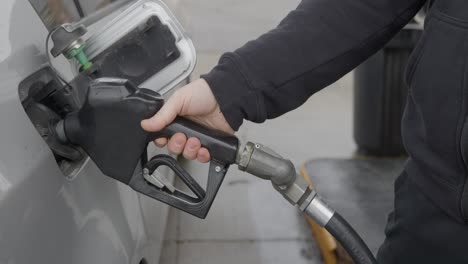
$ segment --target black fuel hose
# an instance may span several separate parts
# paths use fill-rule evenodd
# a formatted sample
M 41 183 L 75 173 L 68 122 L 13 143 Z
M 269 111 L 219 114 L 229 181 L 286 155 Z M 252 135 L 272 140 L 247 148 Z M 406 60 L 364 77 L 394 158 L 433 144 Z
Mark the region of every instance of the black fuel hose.
M 346 220 L 339 214 L 335 212 L 333 216 L 325 226 L 325 228 L 343 247 L 351 257 L 355 264 L 377 264 L 376 260 L 372 253 L 362 239 Z

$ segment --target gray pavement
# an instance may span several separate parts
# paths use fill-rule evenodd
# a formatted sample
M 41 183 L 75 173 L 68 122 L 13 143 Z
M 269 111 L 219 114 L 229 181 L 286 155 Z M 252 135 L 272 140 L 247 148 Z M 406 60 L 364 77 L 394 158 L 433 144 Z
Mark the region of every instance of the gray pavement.
M 161 264 L 180 264 L 191 263 L 195 264 L 236 263 L 268 264 L 283 263 L 321 263 L 320 255 L 302 216 L 274 191 L 270 183 L 259 180 L 243 173 L 232 166 L 206 220 L 201 220 L 172 209 L 169 218 Z M 292 159 L 298 169 L 306 160 L 325 157 L 351 157 L 355 148 L 352 138 L 352 75 L 348 75 L 333 85 L 311 97 L 303 106 L 274 120 L 270 120 L 262 124 L 245 123 L 237 134 L 240 139 L 260 142 L 269 146 L 283 155 Z M 279 1 L 257 0 L 252 1 L 204 0 L 167 0 L 168 4 L 180 19 L 193 39 L 198 51 L 198 64 L 192 78 L 196 78 L 202 73 L 209 71 L 223 51 L 232 50 L 276 25 L 285 14 L 297 5 L 298 1 Z M 205 165 L 186 162 L 186 166 L 192 174 L 203 183 L 208 169 Z

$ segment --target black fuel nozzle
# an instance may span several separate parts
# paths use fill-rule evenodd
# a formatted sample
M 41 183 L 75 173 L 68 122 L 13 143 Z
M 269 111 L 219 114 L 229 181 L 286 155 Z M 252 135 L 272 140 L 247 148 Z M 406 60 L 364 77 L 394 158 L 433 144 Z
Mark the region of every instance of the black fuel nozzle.
M 235 162 L 238 148 L 238 138 L 223 132 L 208 129 L 187 119 L 179 117 L 162 131 L 150 133 L 143 130 L 140 125 L 141 120 L 151 117 L 163 106 L 164 101 L 158 93 L 148 89 L 138 88 L 126 80 L 110 78 L 101 78 L 91 82 L 86 99 L 81 109 L 66 116 L 63 121 L 57 123 L 55 131 L 60 139 L 82 147 L 102 172 L 106 175 L 130 186 L 137 191 L 201 218 L 206 216 L 222 182 L 229 166 Z M 202 145 L 209 150 L 212 158 L 206 190 L 202 189 L 198 184 L 177 162 L 174 158 L 166 155 L 159 155 L 147 162 L 146 155 L 148 143 L 157 138 L 164 137 L 169 137 L 178 132 L 182 132 L 188 137 L 195 137 L 200 139 Z M 156 186 L 145 180 L 144 172 L 152 174 L 161 164 L 171 168 L 180 179 L 185 182 L 195 195 L 191 196 L 179 190 L 170 190 Z

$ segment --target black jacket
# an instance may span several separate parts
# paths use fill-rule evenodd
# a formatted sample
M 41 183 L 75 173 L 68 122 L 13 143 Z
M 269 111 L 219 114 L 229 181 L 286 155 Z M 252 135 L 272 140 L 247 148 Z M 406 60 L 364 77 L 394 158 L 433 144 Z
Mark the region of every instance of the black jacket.
M 300 106 L 314 93 L 337 80 L 378 50 L 411 19 L 426 0 L 305 0 L 285 18 L 277 28 L 250 42 L 234 52 L 223 55 L 217 67 L 210 73 L 201 77 L 207 80 L 217 99 L 222 111 L 233 129 L 237 130 L 244 119 L 256 122 L 261 122 L 278 116 Z
M 383 46 L 410 20 L 426 1 L 422 0 L 303 0 L 301 4 L 285 18 L 277 28 L 246 44 L 235 52 L 224 54 L 217 65 L 209 74 L 202 76 L 210 85 L 222 111 L 232 128 L 238 129 L 244 118 L 258 123 L 278 116 L 300 106 L 314 93 L 332 83 L 350 71 Z M 426 196 L 445 212 L 461 222 L 468 222 L 468 186 L 467 182 L 468 150 L 468 122 L 466 118 L 468 111 L 468 0 L 435 0 L 425 24 L 425 30 L 411 57 L 407 69 L 406 80 L 409 87 L 408 99 L 402 124 L 402 135 L 406 149 L 410 157 L 405 169 L 409 179 L 419 186 Z

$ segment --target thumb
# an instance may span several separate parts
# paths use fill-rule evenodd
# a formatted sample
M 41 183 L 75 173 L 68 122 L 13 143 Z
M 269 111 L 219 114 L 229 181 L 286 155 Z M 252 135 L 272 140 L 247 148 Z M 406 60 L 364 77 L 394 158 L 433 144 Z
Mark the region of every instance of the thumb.
M 148 119 L 143 120 L 141 123 L 142 128 L 147 131 L 154 132 L 161 130 L 172 122 L 177 116 L 180 112 L 182 108 L 183 104 L 183 98 L 174 94 L 169 99 L 157 113 L 152 117 Z

